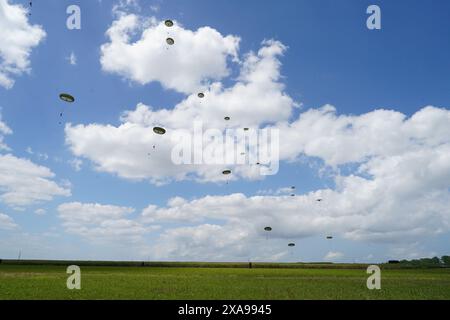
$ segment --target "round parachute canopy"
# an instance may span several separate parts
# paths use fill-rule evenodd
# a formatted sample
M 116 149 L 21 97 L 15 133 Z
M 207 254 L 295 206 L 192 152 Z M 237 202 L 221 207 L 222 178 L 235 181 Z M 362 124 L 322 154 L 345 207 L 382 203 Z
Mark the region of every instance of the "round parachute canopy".
M 291 194 L 291 197 L 294 197 L 295 195 L 296 194 Z
M 326 239 L 330 240 L 334 238 L 332 236 L 328 236 L 327 235 Z
M 174 25 L 173 21 L 168 19 L 169 20 L 165 20 L 164 24 L 166 25 L 164 26 L 171 27 Z
M 72 95 L 65 93 L 61 93 L 59 96 L 62 101 L 63 99 L 63 101 L 71 103 L 75 101 L 75 99 Z
M 199 94 L 198 92 L 198 97 L 200 98 L 204 98 L 205 97 L 204 93 L 200 92 Z
M 272 228 L 270 227 L 265 227 L 264 230 L 267 231 L 272 231 Z
M 322 199 L 320 199 L 320 198 L 315 201 L 320 202 L 324 200 Z
M 154 133 L 162 135 L 166 133 L 166 130 L 164 128 L 160 127 L 154 127 L 153 129 Z
M 225 119 L 224 120 L 228 121 L 231 119 L 229 118 L 231 117 L 227 116 L 223 118 Z
M 225 175 L 227 175 L 231 174 L 231 170 L 224 170 L 222 173 Z
M 294 247 L 295 245 L 295 243 L 289 243 L 288 246 L 290 247 Z
M 293 190 L 297 188 L 295 186 L 291 186 L 292 191 Z
M 166 43 L 169 45 L 173 45 L 175 43 L 174 39 L 169 37 L 169 38 L 166 39 Z
M 250 129 L 248 128 L 244 128 L 244 131 L 248 131 Z

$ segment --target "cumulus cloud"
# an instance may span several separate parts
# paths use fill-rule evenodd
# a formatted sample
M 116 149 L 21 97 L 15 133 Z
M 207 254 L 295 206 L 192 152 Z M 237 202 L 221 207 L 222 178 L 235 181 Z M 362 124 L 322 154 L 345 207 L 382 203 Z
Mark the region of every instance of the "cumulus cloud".
M 236 59 L 239 46 L 239 38 L 231 35 L 223 36 L 213 28 L 203 27 L 193 31 L 184 28 L 177 23 L 169 29 L 164 23 L 153 18 L 147 19 L 134 14 L 121 14 L 112 24 L 106 33 L 110 41 L 101 46 L 101 64 L 104 71 L 115 73 L 140 84 L 146 84 L 152 82 L 160 82 L 163 87 L 185 93 L 191 93 L 198 90 L 210 80 L 218 80 L 228 75 L 227 61 L 229 58 Z M 168 47 L 166 40 L 167 36 L 175 39 L 175 45 Z
M 69 233 L 78 235 L 89 240 L 103 241 L 107 240 L 114 241 L 124 241 L 135 242 L 140 240 L 144 234 L 154 229 L 154 227 L 146 227 L 137 221 L 128 218 L 129 215 L 134 212 L 133 208 L 108 205 L 103 205 L 95 203 L 86 203 L 72 202 L 62 204 L 57 208 L 59 217 L 62 221 L 65 230 Z
M 423 108 L 409 118 L 405 115 L 397 111 L 380 109 L 360 115 L 337 115 L 335 107 L 327 105 L 318 109 L 311 109 L 300 114 L 297 120 L 289 124 L 280 125 L 283 135 L 280 148 L 283 158 L 294 159 L 300 154 L 323 159 L 327 165 L 336 166 L 351 163 L 361 163 L 373 157 L 380 157 L 400 155 L 407 152 L 427 148 L 432 148 L 450 142 L 450 110 L 428 106 Z M 292 144 L 295 138 L 296 143 Z
M 0 155 L 0 201 L 14 208 L 20 208 L 44 201 L 49 201 L 58 196 L 71 196 L 70 188 L 66 186 L 60 185 L 53 181 L 55 175 L 51 170 L 46 167 L 37 165 L 26 159 L 16 157 L 10 154 Z
M 10 4 L 8 0 L 0 0 L 0 85 L 8 89 L 14 85 L 14 81 L 13 77 L 21 74 L 30 70 L 30 62 L 29 58 L 31 53 L 32 48 L 37 46 L 46 35 L 41 26 L 29 24 L 28 19 L 27 11 L 23 6 Z
M 169 229 L 162 234 L 154 248 L 154 253 L 155 257 L 165 259 L 170 259 L 191 260 L 196 259 L 208 261 L 213 261 L 246 260 L 250 253 L 250 243 L 251 239 L 245 230 L 233 229 L 229 226 L 224 226 L 208 224 L 204 224 L 194 227 L 184 227 Z
M 5 214 L 1 213 L 0 214 L 0 229 L 7 230 L 12 230 L 17 228 L 18 226 L 13 220 L 12 218 Z
M 285 47 L 278 41 L 265 41 L 261 49 L 256 53 L 249 53 L 243 63 L 240 75 L 233 86 L 226 88 L 220 83 L 213 83 L 205 93 L 205 98 L 200 100 L 195 94 L 189 96 L 171 109 L 156 110 L 141 103 L 132 111 L 125 112 L 121 117 L 121 124 L 117 126 L 96 124 L 84 125 L 67 125 L 65 129 L 67 143 L 76 156 L 86 158 L 94 162 L 98 170 L 113 173 L 125 178 L 134 179 L 147 179 L 155 183 L 166 182 L 172 180 L 194 179 L 204 181 L 224 181 L 222 174 L 223 166 L 176 165 L 171 161 L 171 153 L 177 142 L 170 138 L 171 134 L 183 130 L 193 133 L 193 121 L 203 122 L 203 129 L 216 128 L 222 130 L 243 127 L 257 127 L 262 123 L 272 123 L 283 120 L 287 120 L 296 104 L 284 91 L 284 86 L 281 81 L 279 56 L 283 54 Z M 259 178 L 259 170 L 252 165 L 236 169 L 232 178 L 243 177 L 251 179 Z M 151 129 L 157 125 L 165 126 L 169 133 L 164 136 L 155 135 Z M 214 141 L 204 141 L 204 145 L 219 149 L 221 145 Z M 232 119 L 228 122 L 224 121 L 224 115 Z
M 391 193 L 384 185 L 366 181 L 362 178 L 349 177 L 337 190 L 325 189 L 298 196 L 255 196 L 249 197 L 242 194 L 233 194 L 225 196 L 209 196 L 189 201 L 179 197 L 171 198 L 165 207 L 150 205 L 142 211 L 142 221 L 151 224 L 164 224 L 170 227 L 162 237 L 160 248 L 162 255 L 164 250 L 169 254 L 180 254 L 195 257 L 200 251 L 204 257 L 220 259 L 222 254 L 238 258 L 237 252 L 248 253 L 266 234 L 263 227 L 272 226 L 270 237 L 285 243 L 290 240 L 318 236 L 324 239 L 328 234 L 355 241 L 402 244 L 450 231 L 450 198 L 448 190 L 422 190 L 423 194 L 413 193 Z M 228 248 L 224 253 L 217 249 L 221 246 Z M 212 239 L 206 239 L 208 231 L 213 230 L 210 234 Z M 186 227 L 177 227 L 182 223 Z M 190 250 L 188 243 L 193 246 Z M 192 242 L 187 241 L 190 236 Z M 324 200 L 318 203 L 319 198 Z

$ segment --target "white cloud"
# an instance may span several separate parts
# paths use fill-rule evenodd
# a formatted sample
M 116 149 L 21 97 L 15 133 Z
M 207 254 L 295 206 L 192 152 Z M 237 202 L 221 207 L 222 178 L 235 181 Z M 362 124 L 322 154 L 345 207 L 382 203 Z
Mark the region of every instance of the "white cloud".
M 183 227 L 166 230 L 160 237 L 154 248 L 153 254 L 156 258 L 167 259 L 192 260 L 214 261 L 247 260 L 251 252 L 251 239 L 245 230 L 241 230 L 227 226 L 223 226 L 207 224 L 203 224 L 195 227 Z
M 159 12 L 160 8 L 160 6 L 158 5 L 150 5 L 150 7 L 149 7 L 151 11 L 156 13 Z
M 7 215 L 2 213 L 0 213 L 0 229 L 7 230 L 17 229 L 18 225 L 14 223 L 13 219 Z
M 141 9 L 139 4 L 139 0 L 118 0 L 113 6 L 112 10 L 113 14 L 120 16 L 126 13 L 128 10 L 133 9 L 140 11 Z
M 292 159 L 302 154 L 312 157 L 317 157 L 324 160 L 327 165 L 336 166 L 351 163 L 359 163 L 364 162 L 373 157 L 395 156 L 411 151 L 438 146 L 450 142 L 450 110 L 429 106 L 421 109 L 409 118 L 399 112 L 391 110 L 377 110 L 361 115 L 337 115 L 334 106 L 327 105 L 319 109 L 311 109 L 300 114 L 299 119 L 290 124 L 279 125 L 283 135 L 280 148 L 283 158 Z
M 215 30 L 209 27 L 204 27 L 194 31 L 185 29 L 176 23 L 169 30 L 162 21 L 158 21 L 154 18 L 146 19 L 133 14 L 120 14 L 118 19 L 114 21 L 112 25 L 107 32 L 110 42 L 103 44 L 101 48 L 101 62 L 103 70 L 117 74 L 141 84 L 145 84 L 156 81 L 161 83 L 163 87 L 185 93 L 197 92 L 209 80 L 218 80 L 228 75 L 227 58 L 236 58 L 239 45 L 239 38 L 229 35 L 225 37 Z M 166 40 L 167 36 L 175 39 L 175 45 L 168 47 Z M 138 40 L 131 40 L 138 35 Z
M 36 210 L 35 209 L 35 214 L 40 215 L 44 215 L 46 214 L 46 210 L 41 208 Z
M 270 236 L 273 240 L 288 241 L 316 236 L 324 239 L 327 234 L 355 241 L 402 244 L 450 231 L 450 196 L 448 190 L 421 190 L 422 194 L 415 192 L 414 188 L 401 194 L 393 192 L 380 182 L 375 182 L 352 176 L 344 179 L 344 183 L 340 185 L 336 191 L 328 189 L 316 191 L 305 195 L 292 196 L 258 196 L 248 197 L 242 194 L 233 194 L 225 196 L 208 196 L 190 201 L 177 197 L 170 200 L 165 207 L 149 206 L 142 211 L 142 221 L 151 224 L 165 224 L 169 226 L 187 225 L 167 230 L 158 246 L 163 251 L 167 249 L 168 255 L 183 252 L 187 256 L 195 257 L 199 251 L 203 256 L 220 258 L 217 247 L 224 241 L 228 247 L 225 253 L 236 259 L 233 251 L 246 253 L 259 241 L 267 235 L 263 227 L 272 226 Z M 195 237 L 203 238 L 206 229 L 215 229 L 211 234 L 217 240 L 210 240 L 209 244 L 196 244 Z M 192 250 L 187 249 L 188 243 L 193 245 Z M 188 241 L 187 237 L 193 237 L 192 242 Z M 320 202 L 315 201 L 319 198 L 324 200 Z
M 30 70 L 30 63 L 29 58 L 33 47 L 37 46 L 46 35 L 41 26 L 35 25 L 30 25 L 28 21 L 27 11 L 23 6 L 10 4 L 8 0 L 0 0 L 0 85 L 8 89 L 14 85 L 14 81 L 13 77 L 21 74 Z
M 344 254 L 340 252 L 337 252 L 331 251 L 327 253 L 324 258 L 325 261 L 336 261 L 342 259 L 344 256 Z
M 11 129 L 8 127 L 6 123 L 2 121 L 2 117 L 0 113 L 0 151 L 5 150 L 10 150 L 10 149 L 4 142 L 4 136 L 7 135 L 11 134 L 13 133 Z
M 49 157 L 48 154 L 39 152 L 32 151 L 34 150 L 29 146 L 28 146 L 25 151 L 29 154 L 32 155 L 36 155 L 36 158 L 39 160 L 44 160 L 44 161 L 48 160 Z
M 15 208 L 19 208 L 44 201 L 50 201 L 56 196 L 71 196 L 70 189 L 59 185 L 52 180 L 55 175 L 50 169 L 35 164 L 29 160 L 16 157 L 10 154 L 0 155 L 0 201 Z
M 78 172 L 79 171 L 81 170 L 83 163 L 84 162 L 80 159 L 74 158 L 76 159 L 69 160 L 68 162 L 73 169 Z
M 59 217 L 62 221 L 66 231 L 70 233 L 78 235 L 89 240 L 102 241 L 106 240 L 111 241 L 127 241 L 136 242 L 141 240 L 144 234 L 154 229 L 154 227 L 146 227 L 134 220 L 127 218 L 127 216 L 134 212 L 134 208 L 88 203 L 71 202 L 63 204 L 57 207 Z
M 205 128 L 248 127 L 257 126 L 261 123 L 270 123 L 288 119 L 296 103 L 283 91 L 284 87 L 280 80 L 280 64 L 278 57 L 283 54 L 285 48 L 281 43 L 274 41 L 265 41 L 258 53 L 251 53 L 247 55 L 237 82 L 229 88 L 225 88 L 219 83 L 212 84 L 208 91 L 205 91 L 206 97 L 201 100 L 195 94 L 188 97 L 171 109 L 154 110 L 150 107 L 139 103 L 135 110 L 126 112 L 121 117 L 122 124 L 118 126 L 96 124 L 84 125 L 67 125 L 65 129 L 67 142 L 75 156 L 89 159 L 95 163 L 98 170 L 113 173 L 128 179 L 147 179 L 155 183 L 167 182 L 171 180 L 194 179 L 202 181 L 224 181 L 222 174 L 222 166 L 212 166 L 174 165 L 171 160 L 171 152 L 175 142 L 171 141 L 170 135 L 178 129 L 192 131 L 193 120 L 202 120 Z M 257 167 L 249 166 L 235 171 L 232 179 L 243 177 L 251 179 L 259 178 Z M 154 125 L 162 125 L 169 131 L 165 137 L 156 135 L 151 131 Z M 226 123 L 223 119 L 227 115 L 233 119 Z

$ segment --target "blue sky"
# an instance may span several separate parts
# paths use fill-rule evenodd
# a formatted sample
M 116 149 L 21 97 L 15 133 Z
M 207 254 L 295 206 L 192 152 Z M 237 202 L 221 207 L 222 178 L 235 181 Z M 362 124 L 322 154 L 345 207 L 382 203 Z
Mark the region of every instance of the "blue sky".
M 450 42 L 449 1 L 244 1 L 47 1 L 35 0 L 26 24 L 31 28 L 40 28 L 46 35 L 27 47 L 29 66 L 22 73 L 9 75 L 15 82 L 10 88 L 0 85 L 1 120 L 13 132 L 2 136 L 7 149 L 0 150 L 0 155 L 31 161 L 33 168 L 41 165 L 55 174 L 47 179 L 59 186 L 59 191 L 46 193 L 50 198 L 25 202 L 0 198 L 4 226 L 0 231 L 0 257 L 15 258 L 21 249 L 23 258 L 162 260 L 302 260 L 371 261 L 448 254 L 450 223 L 449 166 L 444 163 L 449 157 Z M 150 159 L 148 164 L 137 163 L 126 147 L 134 142 L 124 135 L 117 148 L 105 136 L 116 132 L 119 140 L 123 132 L 118 129 L 123 123 L 134 123 L 143 132 L 157 123 L 135 123 L 129 119 L 119 120 L 124 111 L 137 112 L 137 104 L 152 106 L 144 113 L 157 118 L 159 110 L 172 110 L 196 92 L 177 85 L 169 88 L 163 75 L 160 80 L 141 80 L 140 69 L 148 74 L 177 64 L 172 59 L 198 60 L 194 53 L 177 51 L 178 38 L 172 53 L 156 57 L 145 50 L 134 52 L 129 65 L 137 64 L 135 69 L 110 67 L 125 53 L 120 45 L 103 51 L 101 46 L 112 42 L 106 33 L 114 22 L 131 15 L 140 17 L 139 25 L 130 36 L 130 42 L 140 41 L 143 29 L 157 29 L 164 19 L 173 18 L 180 33 L 208 26 L 219 33 L 218 44 L 224 47 L 212 52 L 210 59 L 196 68 L 200 76 L 216 72 L 221 62 L 225 61 L 228 75 L 203 76 L 201 86 L 211 93 L 210 84 L 217 80 L 227 89 L 237 83 L 248 53 L 253 52 L 258 59 L 278 63 L 274 68 L 280 77 L 266 85 L 290 101 L 275 98 L 262 107 L 263 101 L 249 99 L 249 107 L 255 115 L 267 106 L 269 115 L 282 114 L 276 110 L 289 110 L 289 116 L 274 120 L 286 145 L 278 174 L 262 178 L 237 174 L 227 183 L 194 170 L 194 178 L 173 178 L 168 174 L 164 183 L 153 180 L 160 169 Z M 387 196 L 371 190 L 363 200 L 354 195 L 353 183 L 362 183 L 361 190 L 382 188 L 404 170 L 405 183 Z M 366 9 L 371 3 L 381 6 L 382 30 L 368 30 Z M 81 30 L 66 29 L 66 7 L 74 4 L 81 8 Z M 17 174 L 16 184 L 26 174 L 12 170 L 0 175 L 0 196 L 15 189 L 5 176 Z M 283 202 L 292 200 L 280 189 L 295 185 L 298 200 L 312 203 L 285 208 Z M 353 138 L 369 151 L 354 151 L 341 122 L 349 121 L 355 129 Z M 241 38 L 235 47 L 240 63 L 234 62 L 224 39 L 229 35 Z M 279 49 L 283 52 L 265 58 L 257 54 L 262 47 Z M 57 96 L 66 91 L 77 98 L 73 104 L 63 103 Z M 280 223 L 268 240 L 259 225 L 275 225 Z M 429 164 L 421 175 L 407 178 L 417 168 L 410 163 Z M 29 6 L 27 1 L 1 0 L 2 6 Z M 190 44 L 195 52 L 199 40 L 212 41 L 211 34 L 200 35 Z M 184 205 L 175 204 L 170 212 L 167 202 L 174 197 L 183 197 Z M 16 45 L 4 41 L 0 43 L 0 63 L 8 59 L 2 47 Z M 178 73 L 193 83 L 191 88 L 197 85 L 190 77 L 188 65 Z M 188 124 L 192 119 L 169 115 L 166 119 Z M 208 203 L 227 203 L 213 215 Z M 321 205 L 313 202 L 317 194 L 330 196 Z M 160 216 L 152 210 L 142 213 L 151 204 L 164 211 Z M 234 218 L 221 217 L 221 210 L 229 207 Z M 13 18 L 0 17 L 11 24 L 9 31 L 16 32 Z M 241 192 L 245 198 L 235 201 L 226 197 Z M 287 252 L 287 242 L 297 243 L 294 253 Z M 387 203 L 379 208 L 376 204 L 365 207 L 360 202 Z M 125 170 L 118 164 L 126 160 L 132 167 Z M 322 111 L 321 106 L 334 105 L 334 111 Z M 354 176 L 365 177 L 365 181 L 344 180 Z M 140 174 L 140 179 L 129 179 L 130 172 Z M 390 141 L 383 140 L 386 130 L 390 130 Z M 68 62 L 72 52 L 76 58 L 75 65 Z M 332 241 L 323 240 L 328 233 L 335 235 Z M 282 44 L 263 44 L 269 38 Z M 206 214 L 200 218 L 195 213 L 203 208 Z M 214 108 L 212 97 L 204 108 Z M 387 114 L 375 113 L 377 109 L 390 110 Z M 372 227 L 361 221 L 364 217 L 372 222 Z M 417 121 L 408 121 L 422 110 Z M 75 160 L 82 164 L 78 171 L 74 166 Z M 313 124 L 298 119 L 315 119 Z M 79 212 L 85 219 L 72 218 Z M 317 143 L 327 150 L 315 150 Z M 190 211 L 183 220 L 176 217 Z M 35 214 L 38 209 L 46 210 L 44 214 Z M 395 160 L 399 169 L 390 165 Z

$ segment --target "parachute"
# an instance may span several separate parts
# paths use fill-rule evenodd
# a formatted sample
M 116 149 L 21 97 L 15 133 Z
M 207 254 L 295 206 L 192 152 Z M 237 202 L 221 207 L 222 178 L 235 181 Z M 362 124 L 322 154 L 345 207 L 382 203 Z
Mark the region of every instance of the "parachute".
M 204 93 L 200 92 L 199 94 L 198 92 L 198 97 L 200 98 L 204 98 L 205 97 Z
M 60 99 L 65 102 L 69 103 L 73 103 L 75 100 L 75 99 L 72 95 L 65 93 L 61 93 L 59 96 Z M 61 119 L 63 117 L 63 113 L 61 112 L 60 111 L 60 115 Z M 61 124 L 61 121 L 59 121 L 59 124 Z
M 223 175 L 227 175 L 231 174 L 231 170 L 227 170 L 229 169 L 225 170 L 221 173 L 223 173 Z
M 231 118 L 229 116 L 227 116 L 223 118 L 225 119 L 223 120 L 229 121 Z
M 61 100 L 65 101 L 66 102 L 71 103 L 75 101 L 75 99 L 72 95 L 65 93 L 61 93 L 59 96 Z
M 263 229 L 267 232 L 266 235 L 266 240 L 270 239 L 269 238 L 269 232 L 272 231 L 272 227 L 268 226 Z
M 173 38 L 168 37 L 166 40 L 166 43 L 169 45 L 173 45 L 175 42 Z
M 246 127 L 245 129 L 244 127 L 244 131 L 248 131 L 250 129 Z
M 328 236 L 327 235 L 326 239 L 330 240 L 334 238 L 332 236 Z
M 288 246 L 291 247 L 295 247 L 295 243 L 289 243 Z
M 153 130 L 154 133 L 162 135 L 166 133 L 166 130 L 164 128 L 160 127 L 154 127 Z
M 173 21 L 168 19 L 169 20 L 165 20 L 164 24 L 166 25 L 164 26 L 171 27 L 174 25 Z

